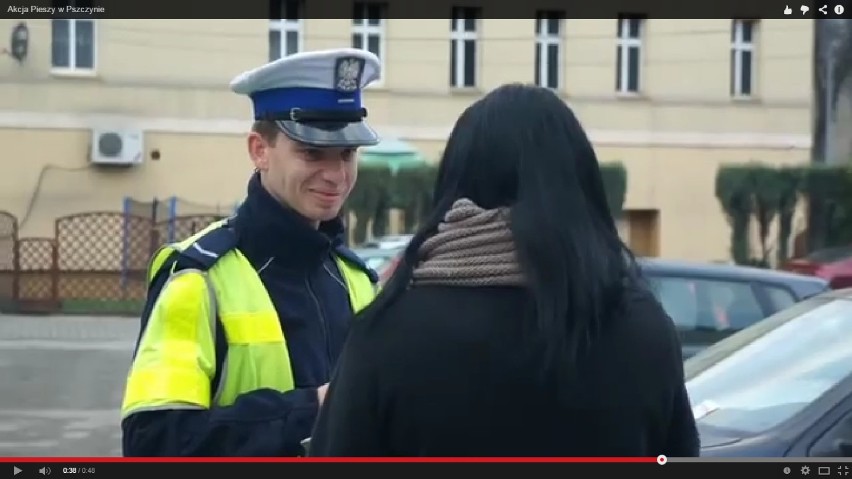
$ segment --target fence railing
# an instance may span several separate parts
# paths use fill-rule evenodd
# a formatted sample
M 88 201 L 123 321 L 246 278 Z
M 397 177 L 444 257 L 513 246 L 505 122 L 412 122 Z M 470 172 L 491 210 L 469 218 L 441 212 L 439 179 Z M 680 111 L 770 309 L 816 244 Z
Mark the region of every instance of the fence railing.
M 137 216 L 123 212 L 89 212 L 61 217 L 56 220 L 54 237 L 19 237 L 18 218 L 7 212 L 0 211 L 0 312 L 15 313 L 68 314 L 110 314 L 135 316 L 141 313 L 147 288 L 145 276 L 151 255 L 161 244 L 185 238 L 226 215 L 210 214 L 172 216 L 160 222 L 150 216 Z

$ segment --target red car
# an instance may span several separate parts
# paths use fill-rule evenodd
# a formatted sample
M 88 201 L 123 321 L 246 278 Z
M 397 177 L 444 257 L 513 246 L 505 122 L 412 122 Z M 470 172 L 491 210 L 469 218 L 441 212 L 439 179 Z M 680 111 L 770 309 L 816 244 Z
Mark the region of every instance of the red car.
M 832 289 L 839 289 L 852 287 L 852 246 L 830 248 L 816 251 L 802 258 L 794 259 L 785 264 L 782 269 L 792 272 L 820 277 L 828 281 Z
M 403 253 L 402 251 L 392 258 L 387 265 L 380 274 L 380 284 L 384 285 L 392 275 L 398 264 Z

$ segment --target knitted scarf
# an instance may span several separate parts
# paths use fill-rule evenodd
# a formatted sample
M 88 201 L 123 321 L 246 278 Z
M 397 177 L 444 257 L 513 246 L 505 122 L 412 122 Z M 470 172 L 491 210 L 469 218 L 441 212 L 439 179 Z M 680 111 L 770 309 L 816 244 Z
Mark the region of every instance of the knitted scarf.
M 419 251 L 420 262 L 413 272 L 414 285 L 497 286 L 518 286 L 525 283 L 516 256 L 514 243 L 508 223 L 509 208 L 485 210 L 466 198 L 455 202 L 438 227 L 438 232 L 424 242 Z

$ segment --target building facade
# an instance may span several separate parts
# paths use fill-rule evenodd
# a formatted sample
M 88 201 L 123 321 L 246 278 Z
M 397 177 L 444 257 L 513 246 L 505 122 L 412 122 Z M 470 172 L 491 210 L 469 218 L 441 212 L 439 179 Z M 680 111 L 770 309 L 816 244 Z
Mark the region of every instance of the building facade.
M 370 49 L 384 61 L 384 79 L 365 94 L 371 124 L 385 137 L 399 138 L 415 146 L 435 161 L 460 111 L 485 92 L 507 82 L 537 83 L 555 90 L 573 108 L 588 131 L 601 162 L 621 161 L 628 168 L 627 213 L 620 227 L 638 254 L 697 260 L 727 260 L 730 231 L 714 194 L 715 173 L 721 164 L 754 161 L 778 164 L 806 163 L 810 146 L 813 39 L 813 20 L 671 20 L 634 17 L 601 20 L 563 19 L 558 12 L 542 12 L 536 19 L 489 19 L 481 9 L 453 8 L 452 19 L 388 19 L 382 3 L 355 3 L 352 19 L 321 19 L 297 1 L 277 2 L 273 20 L 28 20 L 29 54 L 21 63 L 5 57 L 0 65 L 0 208 L 20 218 L 22 236 L 52 236 L 56 217 L 88 211 L 119 211 L 124 198 L 180 197 L 188 203 L 228 212 L 241 197 L 251 169 L 244 138 L 251 122 L 251 102 L 228 91 L 228 82 L 237 74 L 285 53 L 348 46 Z M 116 132 L 134 157 L 132 166 L 106 167 L 90 161 L 103 132 Z M 20 20 L 1 19 L 0 32 L 10 32 Z

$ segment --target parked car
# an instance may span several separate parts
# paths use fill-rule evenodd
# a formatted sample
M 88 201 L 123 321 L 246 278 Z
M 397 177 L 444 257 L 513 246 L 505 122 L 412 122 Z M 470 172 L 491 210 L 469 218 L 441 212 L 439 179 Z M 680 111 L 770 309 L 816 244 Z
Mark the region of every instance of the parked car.
M 732 265 L 666 260 L 654 258 L 639 258 L 639 264 L 652 290 L 678 328 L 683 349 L 684 359 L 736 332 L 754 324 L 773 314 L 805 299 L 828 290 L 828 282 L 820 278 L 773 270 Z
M 827 280 L 831 288 L 838 289 L 852 287 L 852 246 L 829 248 L 816 251 L 802 258 L 792 259 L 785 264 L 782 268 L 788 271 L 817 276 Z
M 644 276 L 655 295 L 678 328 L 684 358 L 690 357 L 702 349 L 779 311 L 810 297 L 830 290 L 828 282 L 822 278 L 780 271 L 724 264 L 712 264 L 651 258 L 640 258 L 638 262 Z M 382 282 L 386 281 L 392 273 L 405 246 L 397 250 L 379 272 Z
M 358 247 L 362 248 L 400 249 L 404 248 L 410 241 L 413 235 L 407 234 L 403 234 L 401 235 L 389 235 L 376 238 L 366 242 Z
M 410 234 L 403 234 L 399 235 L 388 235 L 376 238 L 370 241 L 364 243 L 354 250 L 361 258 L 369 257 L 379 266 L 373 268 L 380 275 L 380 284 L 384 284 L 391 276 L 399 260 L 399 256 L 401 255 L 413 236 Z
M 396 268 L 400 260 L 402 254 L 405 248 L 400 248 L 397 253 L 392 257 L 390 261 L 384 269 L 380 274 L 380 284 L 383 284 L 388 281 L 391 276 Z
M 852 288 L 831 291 L 803 301 L 723 340 L 697 354 L 684 363 L 686 382 L 700 434 L 703 456 L 750 457 L 852 457 Z
M 403 248 L 394 248 L 362 247 L 353 249 L 353 252 L 357 254 L 365 263 L 369 267 L 375 271 L 379 275 L 381 280 L 384 281 L 389 273 L 387 270 L 393 265 L 395 265 L 395 258 L 402 252 Z

